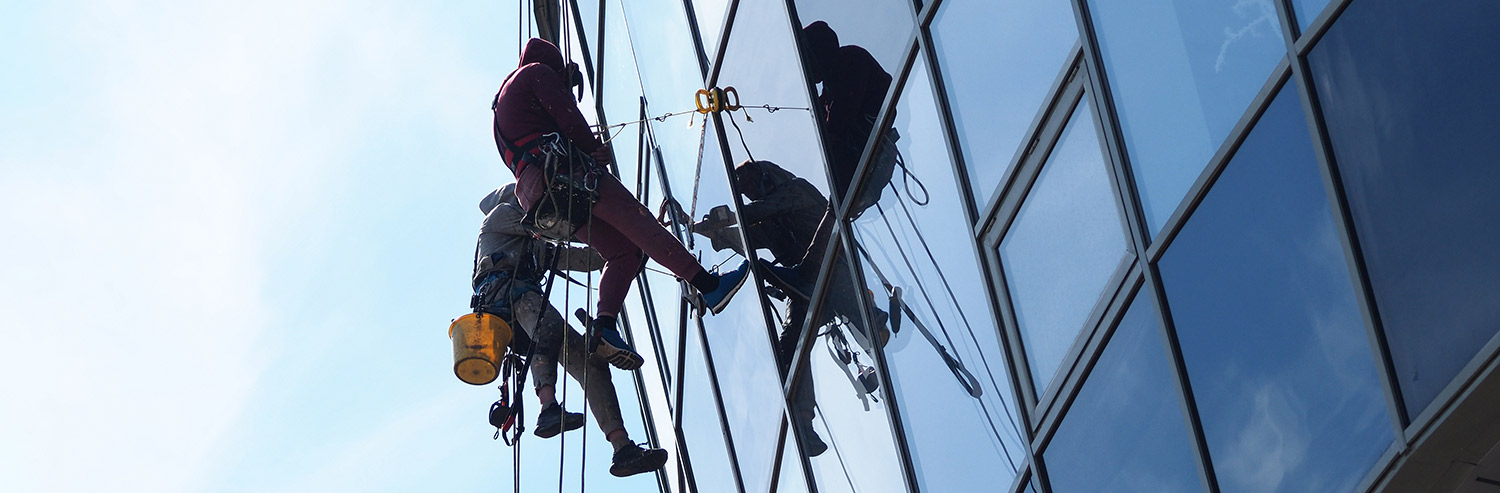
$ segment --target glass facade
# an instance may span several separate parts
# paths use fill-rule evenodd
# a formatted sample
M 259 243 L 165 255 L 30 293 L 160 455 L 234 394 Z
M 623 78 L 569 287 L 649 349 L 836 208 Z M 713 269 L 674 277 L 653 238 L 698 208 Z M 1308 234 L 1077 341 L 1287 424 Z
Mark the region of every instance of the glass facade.
M 756 268 L 721 314 L 700 314 L 688 300 L 692 289 L 650 261 L 633 286 L 621 320 L 646 360 L 627 403 L 650 411 L 629 420 L 673 455 L 654 483 L 634 478 L 628 486 L 674 492 L 1055 491 L 1378 491 L 1426 435 L 1446 427 L 1443 412 L 1466 399 L 1500 352 L 1500 231 L 1491 225 L 1500 214 L 1500 32 L 1490 26 L 1500 10 L 1495 1 L 1271 0 L 923 0 L 610 0 L 567 10 L 584 28 L 574 56 L 603 56 L 581 105 L 589 119 L 609 124 L 620 178 L 707 267 L 727 270 L 751 258 L 798 269 L 796 276 Z M 693 95 L 703 88 L 731 88 L 737 108 L 696 113 Z

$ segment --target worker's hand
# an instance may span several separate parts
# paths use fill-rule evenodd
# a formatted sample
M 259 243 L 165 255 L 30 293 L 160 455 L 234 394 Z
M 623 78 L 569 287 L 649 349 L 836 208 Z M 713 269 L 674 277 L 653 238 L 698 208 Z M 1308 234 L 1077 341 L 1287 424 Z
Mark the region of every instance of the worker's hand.
M 612 163 L 612 151 L 610 146 L 606 144 L 598 149 L 590 153 L 590 156 L 594 159 L 597 164 L 606 166 Z

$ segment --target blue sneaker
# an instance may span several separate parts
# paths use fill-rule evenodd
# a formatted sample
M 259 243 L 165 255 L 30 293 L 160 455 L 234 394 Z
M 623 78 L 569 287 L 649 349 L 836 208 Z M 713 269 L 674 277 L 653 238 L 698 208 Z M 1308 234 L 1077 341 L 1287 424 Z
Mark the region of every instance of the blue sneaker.
M 721 312 L 727 305 L 732 296 L 741 286 L 747 277 L 749 261 L 744 261 L 735 270 L 725 273 L 719 274 L 719 285 L 717 289 L 706 293 L 701 293 L 701 300 L 703 304 L 703 308 L 714 314 Z
M 630 345 L 626 343 L 614 324 L 594 319 L 592 326 L 593 337 L 590 343 L 592 352 L 597 356 L 615 367 L 625 370 L 634 370 L 643 366 L 644 360 Z

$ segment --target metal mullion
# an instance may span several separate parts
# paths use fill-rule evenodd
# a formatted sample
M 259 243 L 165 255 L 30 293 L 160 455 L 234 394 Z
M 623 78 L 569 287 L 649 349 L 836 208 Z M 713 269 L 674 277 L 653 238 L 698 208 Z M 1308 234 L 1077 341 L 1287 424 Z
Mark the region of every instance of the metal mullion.
M 1159 325 L 1173 374 L 1173 384 L 1177 387 L 1180 407 L 1187 422 L 1202 485 L 1205 491 L 1218 492 L 1217 481 L 1180 346 L 1178 342 L 1163 288 L 1158 277 L 1154 262 L 1147 248 L 1151 234 L 1130 165 L 1129 155 L 1124 148 L 1124 132 L 1114 105 L 1114 99 L 1105 70 L 1097 33 L 1094 29 L 1091 11 L 1086 0 L 1072 0 L 1084 52 L 1084 63 L 1089 75 L 1088 81 L 1097 114 L 1102 122 L 1101 129 L 1107 158 L 1110 162 L 1116 188 L 1125 213 L 1127 228 L 1140 263 L 1145 284 L 1156 304 Z
M 706 51 L 702 39 L 700 27 L 697 22 L 695 8 L 692 4 L 692 0 L 682 0 L 684 14 L 690 31 L 690 35 L 694 44 L 696 57 L 700 71 L 699 78 L 705 78 L 709 72 L 709 64 L 707 58 Z
M 1299 56 L 1304 56 L 1308 54 L 1320 38 L 1324 36 L 1336 20 L 1350 5 L 1350 0 L 1330 0 L 1329 4 L 1323 9 L 1300 35 L 1293 46 L 1294 53 Z
M 1031 444 L 1034 451 L 1039 458 L 1050 443 L 1065 415 L 1070 410 L 1083 386 L 1090 377 L 1100 357 L 1115 333 L 1121 320 L 1139 296 L 1143 282 L 1142 272 L 1144 268 L 1140 262 L 1133 259 L 1125 265 L 1125 274 L 1118 289 L 1111 293 L 1107 302 L 1101 307 L 1103 313 L 1088 326 L 1089 337 L 1082 340 L 1081 351 L 1076 360 L 1075 370 L 1069 372 L 1057 387 L 1059 391 L 1055 401 L 1043 416 L 1039 416 L 1040 424 Z
M 916 15 L 917 24 L 921 29 L 926 30 L 930 25 L 935 16 L 938 9 L 943 2 L 942 0 L 929 0 Z
M 1036 429 L 1038 435 L 1046 435 L 1046 429 L 1057 420 L 1072 400 L 1085 375 L 1099 354 L 1092 352 L 1109 329 L 1105 322 L 1109 321 L 1113 305 L 1130 285 L 1137 258 L 1133 255 L 1121 260 L 1100 294 L 1102 299 L 1096 302 L 1089 315 L 1083 323 L 1059 366 L 1055 371 L 1047 386 L 1038 397 L 1038 403 L 1030 425 Z
M 709 341 L 700 315 L 689 317 L 694 321 L 697 328 L 703 357 L 716 409 L 720 422 L 724 440 L 737 490 L 741 493 L 746 493 L 743 477 L 731 428 L 723 402 L 722 393 Z M 678 428 L 682 428 L 679 423 Z
M 1341 175 L 1337 168 L 1330 135 L 1322 115 L 1321 104 L 1305 57 L 1295 55 L 1293 46 L 1289 45 L 1289 54 L 1292 58 L 1292 78 L 1300 98 L 1319 172 L 1345 262 L 1358 291 L 1355 297 L 1380 379 L 1397 443 L 1407 443 L 1411 436 L 1405 427 L 1411 420 L 1404 405 L 1398 377 L 1387 341 L 1374 290 L 1364 258 L 1351 208 L 1343 189 Z
M 1235 125 L 1196 179 L 1174 211 L 1164 222 L 1161 230 L 1145 250 L 1145 257 L 1150 259 L 1153 263 L 1159 261 L 1172 241 L 1185 225 L 1189 217 L 1206 197 L 1208 191 L 1225 169 L 1260 118 L 1291 77 L 1290 64 L 1287 57 L 1283 57 Z
M 1176 328 L 1172 318 L 1164 287 L 1160 279 L 1158 269 L 1154 262 L 1147 262 L 1144 271 L 1144 276 L 1151 293 L 1155 299 L 1162 337 L 1166 347 L 1174 376 L 1173 382 L 1177 388 L 1181 409 L 1186 419 L 1195 452 L 1194 456 L 1200 471 L 1200 479 L 1206 491 L 1219 492 L 1216 474 L 1189 377 L 1184 356 L 1176 334 Z
M 948 152 L 950 164 L 959 188 L 960 200 L 964 209 L 967 224 L 974 225 L 980 220 L 973 190 L 973 185 L 967 171 L 968 165 L 961 151 L 961 143 L 955 120 L 947 96 L 947 90 L 942 73 L 942 68 L 938 60 L 929 29 L 919 27 L 918 36 L 920 54 L 926 62 L 934 100 L 939 119 L 944 144 Z M 977 239 L 978 234 L 970 235 Z
M 864 321 L 864 326 L 872 329 L 869 335 L 870 349 L 879 377 L 883 383 L 879 388 L 885 399 L 889 430 L 895 443 L 897 456 L 902 468 L 902 476 L 906 483 L 909 492 L 916 493 L 921 491 L 911 454 L 897 398 L 894 391 L 894 383 L 885 358 L 884 345 L 879 341 L 878 328 L 871 323 L 870 316 L 873 307 L 867 305 L 871 300 L 865 296 L 855 296 L 861 311 L 860 316 Z M 851 227 L 846 230 L 846 241 L 842 243 L 855 286 L 868 286 L 852 246 L 856 240 Z M 841 226 L 848 225 L 844 221 L 840 221 Z
M 676 380 L 672 398 L 675 403 L 673 414 L 674 433 L 677 439 L 678 457 L 680 461 L 679 480 L 683 490 L 697 492 L 697 487 L 691 464 L 686 437 L 681 425 L 685 412 L 683 404 L 686 376 Z M 687 305 L 684 301 L 680 304 L 679 317 L 679 331 L 677 359 L 677 367 L 680 371 L 684 367 L 687 351 Z
M 1030 411 L 1037 407 L 1045 387 L 1040 389 L 1031 372 L 1014 304 L 1011 298 L 998 250 L 1006 232 L 1017 217 L 1022 206 L 1039 177 L 1046 157 L 1057 143 L 1073 110 L 1080 101 L 1081 90 L 1080 84 L 1064 83 L 1052 97 L 1047 116 L 1033 138 L 1039 148 L 1025 153 L 1024 158 L 1009 171 L 1005 190 L 996 193 L 997 202 L 988 208 L 986 219 L 981 225 L 978 235 L 982 237 L 991 285 L 997 294 L 1004 335 L 1015 343 L 1008 348 L 1014 376 L 1021 381 L 1015 390 L 1023 396 L 1017 403 L 1024 403 L 1028 435 L 1032 435 L 1039 420 L 1039 414 Z M 1056 111 L 1056 105 L 1066 102 L 1067 111 Z
M 730 178 L 734 169 L 730 161 L 732 155 L 721 113 L 715 112 L 710 114 L 721 153 L 720 159 L 724 172 L 723 179 L 727 182 L 736 217 L 744 217 L 741 213 L 745 206 L 736 181 Z M 777 346 L 777 330 L 772 325 L 773 316 L 771 312 L 771 307 L 764 290 L 755 289 L 762 315 L 762 319 L 767 337 L 768 348 L 774 357 Z M 748 242 L 748 230 L 742 229 L 739 238 L 747 262 L 758 258 Z M 786 393 L 782 391 L 780 400 L 782 413 L 781 417 L 782 427 L 788 423 L 791 416 L 791 407 Z M 761 286 L 760 273 L 752 264 L 748 270 L 755 287 Z M 779 458 L 773 460 L 767 484 L 774 482 L 779 464 Z M 809 484 L 810 491 L 815 492 L 815 487 Z M 810 474 L 810 467 L 804 469 Z
M 652 447 L 659 447 L 661 443 L 657 431 L 648 390 L 646 389 L 642 370 L 638 368 L 628 372 L 632 377 L 637 396 L 638 402 L 648 444 Z M 627 344 L 634 348 L 635 344 L 627 312 L 622 312 L 618 319 L 624 331 L 624 335 Z M 669 484 L 664 470 L 658 468 L 654 473 L 661 491 L 668 491 Z
M 716 46 L 714 55 L 710 61 L 709 70 L 705 79 L 710 83 L 705 87 L 714 87 L 719 76 L 737 15 L 740 0 L 730 0 L 730 4 L 726 7 L 725 15 L 720 34 L 720 38 Z
M 1022 145 L 1017 148 L 1008 162 L 1008 168 L 993 190 L 989 191 L 991 196 L 981 212 L 981 217 L 991 217 L 1004 201 L 1003 196 L 1015 186 L 1015 182 L 1018 178 L 1020 166 L 1038 153 L 1038 145 L 1047 141 L 1046 130 L 1053 121 L 1057 120 L 1055 111 L 1057 107 L 1067 101 L 1066 93 L 1072 80 L 1078 76 L 1078 62 L 1083 53 L 1079 49 L 1079 42 L 1075 42 L 1075 46 L 1059 73 L 1055 77 L 1047 92 L 1049 97 L 1036 113 L 1023 134 Z M 1045 157 L 1046 152 L 1040 154 Z
M 832 255 L 825 254 L 822 264 L 819 264 L 819 282 L 816 282 L 812 293 L 805 293 L 809 298 L 808 310 L 809 314 L 799 332 L 799 340 L 781 386 L 784 401 L 796 391 L 796 386 L 804 383 L 797 380 L 796 376 L 801 365 L 805 364 L 810 365 L 810 352 L 818 335 L 812 326 L 814 320 L 818 318 L 823 303 L 831 283 L 826 281 L 830 278 L 834 265 L 828 258 Z M 809 458 L 802 448 L 802 440 L 798 431 L 792 427 L 792 433 L 797 439 L 797 447 L 804 474 L 804 480 L 812 493 L 816 493 L 816 478 L 813 474 Z M 836 227 L 830 236 L 829 245 L 836 245 L 843 240 L 843 229 Z M 837 251 L 835 248 L 828 248 L 830 254 Z

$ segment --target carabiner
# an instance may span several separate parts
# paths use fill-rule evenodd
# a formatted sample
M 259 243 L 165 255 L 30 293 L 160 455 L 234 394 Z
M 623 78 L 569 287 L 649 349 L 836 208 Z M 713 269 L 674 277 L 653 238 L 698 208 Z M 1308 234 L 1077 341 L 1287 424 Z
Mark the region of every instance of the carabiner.
M 726 111 L 736 111 L 741 109 L 740 100 L 736 90 L 733 86 L 728 86 L 719 91 L 721 102 L 721 110 Z M 729 98 L 732 94 L 733 98 Z
M 713 92 L 708 89 L 699 89 L 695 94 L 696 111 L 701 114 L 705 114 L 718 111 L 718 101 Z

